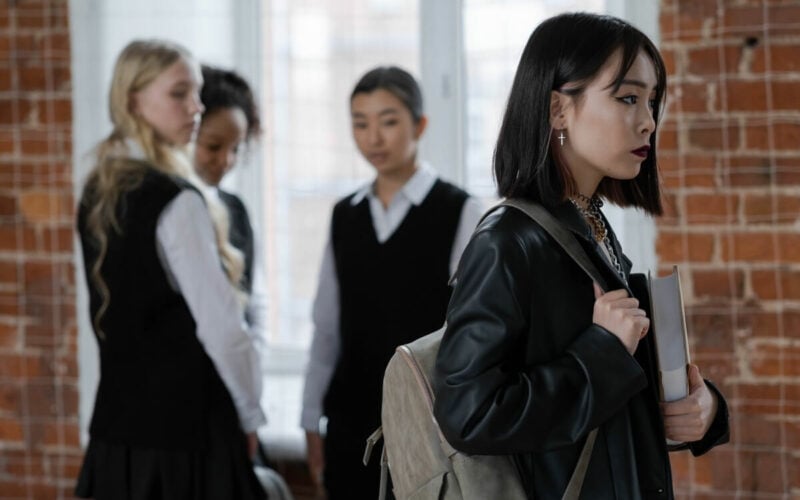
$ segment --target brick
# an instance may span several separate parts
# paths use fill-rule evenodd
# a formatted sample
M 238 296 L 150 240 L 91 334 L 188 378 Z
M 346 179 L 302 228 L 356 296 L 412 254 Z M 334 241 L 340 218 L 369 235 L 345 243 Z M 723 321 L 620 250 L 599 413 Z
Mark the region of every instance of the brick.
M 18 284 L 19 274 L 18 269 L 19 267 L 17 263 L 13 261 L 0 261 L 0 284 L 6 287 L 10 286 L 15 286 Z
M 745 222 L 752 223 L 790 224 L 796 222 L 800 216 L 800 196 L 782 195 L 777 195 L 747 194 L 744 200 L 744 213 Z
M 800 150 L 800 123 L 774 123 L 772 127 L 774 138 L 774 145 L 775 149 L 780 150 L 796 151 Z
M 673 128 L 662 128 L 664 129 L 659 129 L 657 137 L 657 142 L 659 150 L 663 149 L 668 150 L 673 150 L 677 149 L 678 139 L 677 130 Z
M 729 112 L 743 111 L 752 112 L 763 111 L 767 109 L 767 93 L 766 95 L 767 84 L 762 80 L 728 79 L 725 84 L 726 88 L 725 99 L 725 110 Z
M 781 300 L 800 301 L 800 270 L 794 270 L 783 268 L 781 271 L 779 276 L 781 288 Z
M 718 47 L 704 47 L 702 48 L 691 48 L 687 49 L 688 65 L 686 69 L 687 74 L 694 76 L 707 77 L 712 77 L 721 74 L 720 59 L 720 53 Z
M 786 445 L 791 448 L 800 449 L 800 421 L 794 422 L 790 421 L 783 422 L 783 427 L 786 437 Z
M 735 222 L 738 218 L 738 211 L 739 201 L 738 196 L 733 195 L 715 194 L 698 194 L 694 195 L 686 195 L 685 200 L 686 213 L 685 218 L 690 223 L 701 223 L 705 222 L 724 223 Z
M 711 260 L 714 252 L 714 237 L 708 234 L 672 232 L 660 230 L 658 236 L 656 246 L 656 252 L 660 259 L 666 262 L 681 262 L 687 260 L 694 262 L 706 262 Z M 684 243 L 684 236 L 686 239 Z
M 788 80 L 790 81 L 774 81 L 770 82 L 772 98 L 772 109 L 776 110 L 793 111 L 797 110 L 797 106 L 800 101 L 800 86 L 797 81 Z M 797 49 L 800 50 L 800 45 Z
M 778 233 L 778 248 L 779 258 L 781 262 L 792 263 L 800 263 L 800 234 L 792 233 Z
M 797 25 L 800 24 L 800 13 L 795 2 L 776 2 L 776 5 L 770 6 L 769 24 L 768 28 L 771 35 L 777 36 L 786 35 L 797 35 Z
M 740 328 L 748 330 L 748 337 L 767 338 L 772 338 L 780 336 L 779 321 L 779 314 L 772 312 L 759 310 L 753 311 L 744 309 L 737 311 L 737 322 Z
M 682 485 L 691 485 L 690 464 L 687 454 L 672 454 L 670 457 L 670 462 L 672 475 L 674 486 L 678 487 Z
M 706 151 L 736 150 L 740 147 L 739 126 L 726 124 L 722 121 L 716 121 L 696 120 L 688 123 L 688 139 L 690 147 Z
M 781 44 L 771 43 L 769 53 L 770 68 L 774 72 L 796 72 L 800 71 L 800 60 L 797 56 L 800 51 L 800 44 L 795 43 L 791 44 Z
M 800 347 L 788 346 L 780 346 L 773 344 L 761 344 L 754 348 L 749 350 L 747 360 L 751 371 L 757 376 L 776 377 L 780 376 L 795 377 L 800 376 Z M 781 355 L 785 359 L 781 363 Z
M 769 124 L 766 123 L 746 124 L 743 129 L 744 135 L 744 148 L 750 151 L 770 151 L 770 136 L 771 128 Z
M 5 382 L 7 383 L 0 384 L 0 415 L 3 415 L 7 417 L 14 417 L 19 418 L 23 415 L 22 406 L 22 392 L 19 384 Z
M 18 326 L 15 324 L 11 325 L 0 323 L 0 350 L 10 351 L 18 348 L 20 335 Z
M 775 163 L 775 168 L 776 184 L 786 187 L 793 185 L 800 186 L 800 157 L 796 157 L 794 158 L 776 158 Z
M 736 418 L 738 426 L 737 443 L 741 445 L 766 446 L 779 447 L 781 444 L 781 426 L 773 419 L 767 419 L 762 416 L 743 413 L 739 413 Z
M 723 352 L 733 346 L 733 330 L 730 316 L 721 314 L 716 310 L 708 313 L 692 310 L 687 315 L 687 320 L 691 347 L 694 352 L 699 354 Z
M 775 246 L 775 240 L 771 233 L 757 232 L 738 232 L 729 235 L 721 237 L 721 244 L 722 260 L 727 261 L 762 262 L 773 262 L 777 257 L 777 252 Z
M 776 270 L 753 270 L 751 273 L 751 280 L 753 291 L 757 298 L 764 300 L 774 300 L 778 298 L 778 278 Z
M 717 161 L 715 155 L 707 154 L 684 154 L 684 162 L 685 168 L 683 173 L 685 186 L 690 188 L 707 187 L 718 187 L 718 180 L 716 171 L 717 165 Z
M 0 125 L 14 125 L 16 121 L 13 106 L 13 101 L 9 99 L 0 98 Z
M 795 339 L 800 339 L 800 310 L 792 309 L 791 310 L 787 305 L 782 312 L 781 318 L 783 323 L 784 333 L 785 337 L 790 337 L 794 336 Z
M 661 52 L 667 74 L 668 75 L 674 75 L 677 73 L 676 58 L 674 51 L 667 49 L 662 48 Z
M 20 205 L 22 215 L 29 221 L 37 223 L 54 221 L 54 219 L 58 218 L 63 201 L 60 195 L 55 193 L 43 191 L 32 191 L 23 192 L 20 196 Z
M 719 109 L 719 94 L 717 82 L 704 82 L 700 83 L 682 83 L 679 89 L 681 111 L 685 113 L 708 113 Z
M 739 269 L 730 269 L 728 270 L 716 270 L 704 271 L 696 270 L 692 271 L 692 276 L 694 288 L 694 293 L 697 298 L 711 297 L 720 298 L 742 298 L 744 294 L 744 280 L 745 275 L 743 271 Z
M 707 26 L 713 30 L 717 25 L 718 21 L 716 14 L 717 11 L 714 0 L 701 0 L 695 1 L 683 0 L 679 0 L 677 9 L 678 17 L 677 21 L 680 27 L 679 35 L 681 40 L 686 41 L 693 41 L 699 39 L 704 35 Z
M 715 459 L 712 462 L 712 482 L 713 490 L 722 492 L 727 491 L 736 491 L 736 485 L 738 484 L 736 467 L 735 466 L 736 462 L 735 451 L 733 447 L 720 447 L 714 449 L 711 453 Z
M 4 442 L 9 443 L 14 442 L 21 443 L 23 440 L 23 430 L 19 421 L 15 419 L 5 418 L 0 418 L 0 442 Z
M 746 5 L 742 6 L 726 5 L 723 12 L 721 26 L 726 34 L 747 35 L 759 36 L 763 34 L 764 10 L 761 6 L 750 6 Z
M 24 92 L 42 91 L 49 90 L 48 85 L 48 72 L 42 64 L 31 64 L 29 65 L 22 65 L 18 66 L 18 70 L 20 90 Z
M 738 482 L 733 484 L 739 484 L 741 492 L 757 492 L 763 494 L 771 493 L 776 494 L 786 492 L 782 470 L 782 456 L 779 452 L 738 450 L 739 472 Z

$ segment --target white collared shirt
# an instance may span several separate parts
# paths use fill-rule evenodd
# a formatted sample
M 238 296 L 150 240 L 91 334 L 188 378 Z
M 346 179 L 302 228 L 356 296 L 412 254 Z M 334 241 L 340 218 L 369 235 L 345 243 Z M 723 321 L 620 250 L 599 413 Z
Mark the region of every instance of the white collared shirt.
M 339 319 L 340 313 L 339 285 L 336 271 L 332 244 L 329 237 L 323 255 L 316 297 L 313 305 L 312 318 L 315 327 L 307 366 L 300 426 L 305 430 L 317 432 L 320 419 L 323 414 L 323 400 L 333 374 L 340 351 Z M 436 171 L 426 163 L 421 163 L 414 174 L 394 196 L 388 207 L 384 208 L 382 203 L 374 192 L 374 181 L 355 192 L 351 202 L 354 206 L 364 199 L 368 199 L 372 221 L 378 241 L 382 243 L 388 240 L 404 220 L 411 207 L 422 203 L 438 178 Z M 469 197 L 463 205 L 450 256 L 450 274 L 454 273 L 461 255 L 483 213 L 483 207 L 477 199 Z

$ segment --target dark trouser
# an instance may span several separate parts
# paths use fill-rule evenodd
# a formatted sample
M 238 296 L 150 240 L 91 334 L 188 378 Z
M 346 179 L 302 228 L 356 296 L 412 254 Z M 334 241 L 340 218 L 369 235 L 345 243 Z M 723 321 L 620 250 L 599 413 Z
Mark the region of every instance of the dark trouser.
M 324 481 L 328 496 L 328 500 L 376 500 L 379 494 L 380 474 L 380 455 L 382 442 L 378 444 L 373 451 L 368 465 L 364 466 L 362 461 L 366 444 L 366 439 L 378 426 L 368 430 L 368 426 L 339 421 L 340 419 L 329 418 L 325 440 L 325 462 Z M 393 498 L 391 494 L 391 483 L 387 486 L 388 498 Z

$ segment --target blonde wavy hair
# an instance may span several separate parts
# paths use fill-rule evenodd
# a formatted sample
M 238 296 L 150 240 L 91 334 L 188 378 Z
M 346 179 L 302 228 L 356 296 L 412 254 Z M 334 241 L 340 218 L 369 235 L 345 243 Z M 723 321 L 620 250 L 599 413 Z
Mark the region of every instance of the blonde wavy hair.
M 132 111 L 131 96 L 145 88 L 165 70 L 181 59 L 193 65 L 200 80 L 200 67 L 188 50 L 178 44 L 161 40 L 137 40 L 128 44 L 119 55 L 115 64 L 109 96 L 109 109 L 113 130 L 96 148 L 96 162 L 88 176 L 82 201 L 88 209 L 86 223 L 89 234 L 97 246 L 99 256 L 90 269 L 91 280 L 103 300 L 93 320 L 95 330 L 100 338 L 106 338 L 99 324 L 111 301 L 110 291 L 101 274 L 101 268 L 108 249 L 108 242 L 111 231 L 121 234 L 122 228 L 115 214 L 120 197 L 140 185 L 148 168 L 155 168 L 164 173 L 182 177 L 199 188 L 202 184 L 191 167 L 189 145 L 172 145 L 163 140 L 147 122 Z M 211 197 L 206 197 L 206 203 L 212 218 L 221 262 L 231 284 L 241 296 L 240 282 L 243 271 L 243 256 L 228 240 L 228 214 L 219 201 Z M 140 147 L 146 161 L 131 161 L 127 141 L 132 141 Z

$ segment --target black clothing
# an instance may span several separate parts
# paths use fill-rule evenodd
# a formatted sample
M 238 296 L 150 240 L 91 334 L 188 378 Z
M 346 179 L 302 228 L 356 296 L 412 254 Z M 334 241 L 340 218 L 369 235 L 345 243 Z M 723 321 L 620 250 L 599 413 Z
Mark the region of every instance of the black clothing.
M 361 462 L 366 439 L 380 424 L 380 415 L 383 373 L 396 346 L 409 342 L 441 327 L 450 295 L 449 281 L 451 252 L 464 203 L 469 196 L 462 190 L 438 179 L 421 204 L 412 206 L 400 225 L 387 241 L 380 243 L 375 233 L 367 197 L 354 206 L 351 196 L 339 202 L 333 212 L 331 237 L 339 286 L 341 347 L 336 367 L 324 400 L 324 411 L 329 420 L 326 441 L 326 486 L 331 500 L 373 498 L 377 494 L 379 479 L 378 459 L 373 459 L 368 469 Z
M 463 254 L 447 317 L 448 325 L 437 359 L 435 415 L 446 438 L 455 448 L 472 454 L 513 454 L 529 498 L 561 498 L 590 430 L 600 426 L 582 491 L 582 498 L 607 499 L 672 498 L 672 481 L 658 398 L 653 336 L 647 335 L 633 357 L 614 335 L 592 322 L 594 295 L 591 279 L 537 223 L 515 208 L 499 208 L 483 220 Z M 612 289 L 629 288 L 602 257 L 600 247 L 590 238 L 590 230 L 573 206 L 567 203 L 550 210 L 576 237 Z M 727 406 L 720 393 L 717 416 L 705 439 L 688 445 L 697 456 L 728 440 Z M 628 277 L 631 265 L 611 233 L 612 243 Z
M 248 213 L 244 204 L 239 197 L 231 193 L 218 189 L 219 197 L 227 209 L 229 216 L 229 241 L 236 248 L 242 252 L 244 260 L 244 265 L 243 274 L 241 280 L 242 289 L 249 294 L 252 290 L 254 251 L 254 234 Z
M 250 466 L 236 410 L 229 393 L 196 334 L 196 325 L 183 296 L 173 289 L 158 254 L 157 223 L 163 210 L 188 184 L 142 163 L 138 172 L 142 176 L 137 186 L 120 194 L 116 212 L 120 231 L 109 231 L 107 249 L 100 272 L 110 294 L 110 302 L 100 321 L 102 335 L 96 332 L 100 357 L 100 377 L 90 429 L 91 440 L 84 462 L 76 495 L 99 498 L 124 498 L 127 483 L 142 489 L 142 498 L 217 498 L 204 496 L 212 484 L 224 485 L 235 479 L 242 486 L 242 498 L 262 498 L 257 493 L 259 486 Z M 95 202 L 92 185 L 86 185 L 79 207 L 78 223 L 89 290 L 91 318 L 95 317 L 103 301 L 92 277 L 92 269 L 99 257 L 99 248 L 87 228 L 87 217 Z M 109 490 L 106 478 L 128 478 Z M 162 496 L 160 492 L 192 492 L 186 496 Z M 213 469 L 220 482 L 202 476 Z M 221 457 L 228 461 L 224 464 L 213 464 Z

